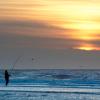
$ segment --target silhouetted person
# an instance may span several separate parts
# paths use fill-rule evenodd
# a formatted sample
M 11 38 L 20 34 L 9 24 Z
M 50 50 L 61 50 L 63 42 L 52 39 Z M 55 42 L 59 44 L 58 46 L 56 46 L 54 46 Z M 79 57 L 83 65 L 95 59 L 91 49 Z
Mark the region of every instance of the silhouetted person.
M 6 86 L 7 86 L 9 82 L 9 76 L 10 76 L 7 70 L 5 70 L 5 80 L 6 84 L 5 82 Z

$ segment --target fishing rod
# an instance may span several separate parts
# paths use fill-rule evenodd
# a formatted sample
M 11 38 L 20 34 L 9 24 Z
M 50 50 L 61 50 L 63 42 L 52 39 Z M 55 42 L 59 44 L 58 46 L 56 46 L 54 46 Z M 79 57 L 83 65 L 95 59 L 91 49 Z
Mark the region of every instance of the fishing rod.
M 14 63 L 13 62 L 12 71 L 15 67 L 15 66 L 22 56 L 23 55 L 19 56 L 18 56 Z
M 12 70 L 13 70 L 18 62 L 21 58 L 23 55 L 20 55 L 20 57 L 19 55 L 13 64 L 11 71 Z M 33 57 L 30 59 L 33 61 L 36 59 Z

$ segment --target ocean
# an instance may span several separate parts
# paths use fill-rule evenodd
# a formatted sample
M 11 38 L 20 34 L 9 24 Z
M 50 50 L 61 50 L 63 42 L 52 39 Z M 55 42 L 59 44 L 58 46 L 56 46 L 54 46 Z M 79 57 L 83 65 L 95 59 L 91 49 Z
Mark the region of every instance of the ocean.
M 37 69 L 33 70 L 8 70 L 11 76 L 10 75 L 10 80 L 8 86 L 5 86 L 4 74 L 4 70 L 1 70 L 0 73 L 0 100 L 100 100 L 100 70 L 82 70 L 76 69 L 71 70 L 63 69 Z

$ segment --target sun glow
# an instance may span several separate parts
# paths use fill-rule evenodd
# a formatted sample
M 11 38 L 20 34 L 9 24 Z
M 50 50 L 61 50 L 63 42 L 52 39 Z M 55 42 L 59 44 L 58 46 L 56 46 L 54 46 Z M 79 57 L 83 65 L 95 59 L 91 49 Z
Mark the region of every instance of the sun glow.
M 89 47 L 83 46 L 84 47 L 79 47 L 76 49 L 84 50 L 88 51 L 95 50 L 93 47 Z
M 96 47 L 91 44 L 84 44 L 86 43 L 83 44 L 79 46 L 74 48 L 75 49 L 83 50 L 87 51 L 100 50 L 100 48 L 98 47 Z

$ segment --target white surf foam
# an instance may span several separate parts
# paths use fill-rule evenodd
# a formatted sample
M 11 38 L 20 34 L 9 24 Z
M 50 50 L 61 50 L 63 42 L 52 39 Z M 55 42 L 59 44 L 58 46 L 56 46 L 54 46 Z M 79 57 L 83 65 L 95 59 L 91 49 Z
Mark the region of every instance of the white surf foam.
M 22 91 L 35 92 L 63 92 L 61 93 L 65 92 L 69 92 L 72 93 L 70 92 L 84 93 L 100 93 L 100 89 L 96 89 L 84 88 L 62 88 L 48 87 L 16 87 L 6 86 L 8 87 L 4 86 L 6 87 L 0 87 L 0 90 L 7 91 Z

